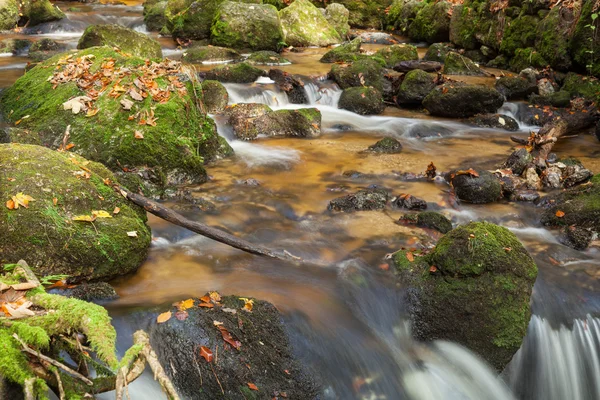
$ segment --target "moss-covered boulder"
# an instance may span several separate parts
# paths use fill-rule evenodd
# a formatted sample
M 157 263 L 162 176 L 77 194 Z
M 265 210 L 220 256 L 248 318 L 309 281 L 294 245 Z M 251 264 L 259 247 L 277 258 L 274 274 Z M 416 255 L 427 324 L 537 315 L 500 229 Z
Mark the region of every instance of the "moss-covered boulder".
M 366 56 L 360 53 L 362 41 L 359 36 L 351 41 L 338 46 L 330 50 L 323 55 L 320 61 L 324 63 L 347 62 L 353 62 Z
M 385 46 L 376 52 L 375 56 L 384 59 L 386 68 L 391 68 L 400 62 L 405 61 L 418 60 L 419 58 L 416 47 L 408 44 L 397 44 L 395 45 Z
M 452 3 L 445 1 L 431 2 L 426 4 L 421 8 L 408 28 L 408 34 L 411 39 L 417 41 L 424 41 L 428 43 L 445 42 L 449 41 L 450 15 L 450 11 L 452 7 Z
M 291 5 L 283 9 L 279 12 L 285 40 L 286 44 L 297 47 L 318 46 L 326 46 L 338 43 L 342 41 L 340 36 L 336 30 L 327 20 L 321 11 L 314 6 L 309 0 L 295 0 Z
M 221 82 L 213 80 L 206 80 L 201 83 L 201 99 L 207 113 L 218 113 L 224 110 L 228 103 L 228 94 L 226 89 Z
M 36 66 L 16 81 L 14 85 L 2 93 L 0 107 L 11 123 L 20 122 L 19 127 L 31 131 L 43 145 L 55 148 L 61 146 L 66 130 L 70 126 L 68 141 L 71 150 L 91 160 L 101 162 L 110 168 L 119 171 L 125 170 L 141 173 L 145 182 L 163 188 L 169 185 L 203 183 L 207 177 L 202 163 L 220 157 L 224 149 L 215 128 L 214 122 L 200 112 L 201 108 L 192 94 L 194 89 L 191 81 L 185 82 L 180 79 L 185 70 L 180 63 L 173 61 L 146 64 L 144 59 L 128 56 L 107 47 L 99 47 L 56 56 Z
M 535 45 L 536 37 L 536 28 L 539 22 L 539 17 L 523 14 L 509 22 L 502 38 L 500 49 L 501 52 L 509 56 L 513 56 L 517 49 L 532 47 Z
M 274 397 L 294 399 L 311 399 L 320 397 L 321 391 L 316 378 L 302 365 L 293 351 L 280 313 L 274 305 L 258 299 L 247 299 L 253 304 L 251 313 L 244 310 L 244 299 L 237 296 L 219 296 L 219 301 L 215 301 L 211 309 L 198 307 L 199 300 L 194 301 L 194 307 L 185 310 L 185 321 L 174 317 L 161 324 L 155 322 L 159 312 L 169 310 L 174 314 L 178 311 L 174 306 L 161 308 L 150 315 L 143 313 L 144 329 L 149 332 L 151 343 L 162 365 L 174 367 L 165 369 L 182 398 L 197 399 L 201 398 L 252 399 L 272 398 L 274 393 L 281 393 L 286 395 Z M 208 363 L 198 357 L 201 346 L 214 354 L 214 362 Z M 230 335 L 229 343 L 238 344 L 234 349 L 222 339 L 226 334 Z M 258 390 L 248 388 L 253 384 Z M 215 327 L 215 321 L 223 324 Z M 185 375 L 178 371 L 186 371 Z
M 598 101 L 600 98 L 600 80 L 593 77 L 589 77 L 570 72 L 565 78 L 563 83 L 562 90 L 569 92 L 573 96 L 580 96 L 592 101 Z
M 166 26 L 175 38 L 198 40 L 206 39 L 210 38 L 212 23 L 223 0 L 169 0 L 165 12 L 167 22 Z
M 445 60 L 449 52 L 457 51 L 452 44 L 442 43 L 435 43 L 428 47 L 426 54 L 423 58 L 424 61 L 432 61 L 437 62 L 444 63 Z
M 281 47 L 284 37 L 277 9 L 273 6 L 268 4 L 251 4 L 226 1 L 220 5 L 215 15 L 211 29 L 211 40 L 213 44 L 237 49 L 266 50 L 276 51 Z
M 448 340 L 462 344 L 482 357 L 499 371 L 503 370 L 520 347 L 527 330 L 530 317 L 530 298 L 537 273 L 537 266 L 527 251 L 514 234 L 507 229 L 487 222 L 473 222 L 454 229 L 441 238 L 432 252 L 428 254 L 412 254 L 410 262 L 403 250 L 393 255 L 396 267 L 402 279 L 415 289 L 410 292 L 408 300 L 411 305 L 415 336 L 422 340 Z
M 42 23 L 56 21 L 65 18 L 65 14 L 55 5 L 48 0 L 29 0 L 27 1 L 23 1 L 20 10 L 22 14 L 27 20 L 28 26 L 34 26 Z
M 199 63 L 211 64 L 220 63 L 237 62 L 242 60 L 243 58 L 237 51 L 227 48 L 215 46 L 196 46 L 186 49 L 182 56 L 182 60 L 190 63 L 201 64 Z
M 431 229 L 438 231 L 444 234 L 452 230 L 452 224 L 450 220 L 442 214 L 432 211 L 423 211 L 416 214 L 406 214 L 400 218 L 400 222 L 405 223 L 412 224 L 422 228 Z
M 541 223 L 546 226 L 559 227 L 576 226 L 576 227 L 589 229 L 596 233 L 600 233 L 600 175 L 597 175 L 591 179 L 591 184 L 576 187 L 557 194 L 547 196 L 546 198 L 541 199 L 541 204 L 547 207 L 541 217 Z
M 474 170 L 471 168 L 465 168 L 461 170 L 452 171 L 447 178 L 454 189 L 455 194 L 460 200 L 476 204 L 490 203 L 496 201 L 501 198 L 502 191 L 500 183 L 496 176 L 488 171 L 480 169 Z
M 333 65 L 329 74 L 332 79 L 343 89 L 351 87 L 366 86 L 371 86 L 382 92 L 384 86 L 383 67 L 378 61 L 369 58 L 367 59 L 361 59 L 349 65 L 337 64 Z
M 432 90 L 423 101 L 423 105 L 432 115 L 445 117 L 458 118 L 466 118 L 481 113 L 494 113 L 501 107 L 504 102 L 504 96 L 494 89 L 481 85 L 470 85 L 458 83 L 447 83 Z
M 571 21 L 575 19 L 572 10 L 566 7 L 554 7 L 544 19 L 537 25 L 537 34 L 535 46 L 543 59 L 547 61 L 549 65 L 558 70 L 568 70 L 572 64 L 572 60 L 570 55 L 568 46 L 572 25 Z
M 370 115 L 379 114 L 384 111 L 385 107 L 382 94 L 380 91 L 372 87 L 351 87 L 344 90 L 341 95 L 338 104 L 339 108 L 347 110 L 362 115 Z
M 444 66 L 443 73 L 449 75 L 459 75 L 482 76 L 487 74 L 476 64 L 469 58 L 459 54 L 455 52 L 449 52 L 446 57 L 444 61 Z
M 148 31 L 161 31 L 167 22 L 165 15 L 165 10 L 167 6 L 168 2 L 167 0 L 146 0 L 143 5 L 143 12 L 144 22 Z
M 24 39 L 5 39 L 0 41 L 0 54 L 12 53 L 14 55 L 20 55 L 27 51 L 27 50 L 31 45 L 31 41 Z
M 0 31 L 10 30 L 16 27 L 20 17 L 19 4 L 17 0 L 0 0 Z
M 520 72 L 518 76 L 505 76 L 495 81 L 495 88 L 509 100 L 523 99 L 528 97 L 529 95 L 538 91 L 537 81 L 535 72 L 529 68 Z
M 386 8 L 390 6 L 393 0 L 337 0 L 336 3 L 342 4 L 349 12 L 348 22 L 351 27 L 360 28 L 369 28 L 382 29 L 382 20 L 385 14 Z M 317 6 L 322 6 L 323 2 L 320 0 L 313 0 Z
M 108 24 L 104 25 L 91 25 L 87 27 L 80 39 L 77 46 L 78 49 L 86 49 L 92 47 L 101 46 L 118 47 L 121 51 L 137 57 L 155 59 L 162 59 L 162 53 L 160 44 L 146 35 L 129 28 L 114 24 Z
M 401 143 L 397 139 L 389 137 L 385 137 L 374 144 L 368 147 L 367 151 L 370 152 L 380 154 L 396 154 L 401 152 L 403 147 Z
M 264 104 L 254 103 L 242 103 L 238 104 L 233 104 L 225 108 L 225 112 L 228 122 L 237 138 L 244 140 L 252 140 L 256 138 L 259 133 L 255 128 L 254 121 L 258 118 L 263 116 L 272 111 L 270 107 Z
M 66 274 L 75 280 L 108 279 L 134 271 L 143 263 L 149 248 L 151 237 L 144 210 L 125 199 L 110 186 L 111 182 L 117 183 L 115 176 L 101 164 L 88 161 L 73 153 L 63 153 L 39 146 L 16 144 L 1 144 L 0 149 L 4 178 L 0 183 L 0 193 L 3 203 L 12 202 L 11 206 L 2 207 L 0 211 L 0 228 L 3 233 L 0 238 L 0 264 L 14 263 L 26 257 L 38 275 Z M 14 199 L 24 195 L 32 197 L 27 207 L 22 204 L 16 208 Z M 93 222 L 73 220 L 81 216 L 93 219 L 94 211 L 98 215 Z
M 266 76 L 266 72 L 247 63 L 243 62 L 238 64 L 226 65 L 220 65 L 205 73 L 206 79 L 215 80 L 222 82 L 237 83 L 252 83 L 262 76 Z
M 48 38 L 44 38 L 40 40 L 33 43 L 29 49 L 28 56 L 36 62 L 46 60 L 60 53 L 67 51 L 68 47 L 65 43 L 61 43 Z
M 521 71 L 524 69 L 529 68 L 542 69 L 546 68 L 549 64 L 535 48 L 526 48 L 522 49 L 517 49 L 514 55 L 510 61 L 509 66 L 510 70 L 517 72 Z
M 425 98 L 436 86 L 436 77 L 422 70 L 416 69 L 406 73 L 396 96 L 396 103 L 402 106 L 420 105 Z
M 348 9 L 341 4 L 337 3 L 332 3 L 327 6 L 325 13 L 325 18 L 329 23 L 337 32 L 342 39 L 346 37 L 350 29 L 350 27 L 348 23 L 349 13 Z
M 598 50 L 600 47 L 600 37 L 597 33 L 600 28 L 600 18 L 593 19 L 592 15 L 596 13 L 595 6 L 595 2 L 584 1 L 582 5 L 580 16 L 576 23 L 572 38 L 569 42 L 569 50 L 573 60 L 577 67 L 581 70 L 586 70 L 590 74 L 596 76 L 600 76 L 600 53 Z
M 571 98 L 571 94 L 565 90 L 561 90 L 556 92 L 545 95 L 540 95 L 534 94 L 530 95 L 529 100 L 530 104 L 545 106 L 551 106 L 559 108 L 565 108 L 570 106 Z
M 479 10 L 468 5 L 458 5 L 453 9 L 449 29 L 449 38 L 452 43 L 462 48 L 471 50 L 476 48 L 479 45 L 475 34 L 479 16 Z
M 288 65 L 292 63 L 289 60 L 285 58 L 278 53 L 271 51 L 265 51 L 253 52 L 246 60 L 247 63 L 254 65 L 262 65 L 275 66 Z
M 408 28 L 415 18 L 418 12 L 426 3 L 421 1 L 413 0 L 394 0 L 389 8 L 384 22 L 385 24 L 386 30 L 394 31 L 398 31 L 403 34 L 406 34 Z

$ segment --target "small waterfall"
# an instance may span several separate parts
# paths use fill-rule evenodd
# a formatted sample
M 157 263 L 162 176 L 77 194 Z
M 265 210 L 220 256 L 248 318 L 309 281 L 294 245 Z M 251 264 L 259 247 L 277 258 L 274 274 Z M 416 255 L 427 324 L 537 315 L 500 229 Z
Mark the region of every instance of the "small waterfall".
M 228 84 L 224 84 L 229 96 L 229 104 L 246 103 L 256 103 L 265 104 L 272 108 L 285 108 L 290 105 L 288 98 L 286 93 L 274 87 L 267 89 L 260 86 L 252 85 L 226 83 Z
M 521 348 L 512 361 L 507 370 L 507 380 L 519 399 L 570 400 L 595 400 L 600 399 L 600 319 L 588 315 L 586 319 L 576 319 L 571 329 L 563 325 L 557 328 L 553 328 L 548 320 L 534 315 L 530 322 L 527 335 Z
M 518 122 L 521 131 L 536 131 L 541 128 L 538 126 L 530 125 L 523 122 L 520 118 L 519 106 L 517 103 L 509 102 L 505 102 L 502 107 L 498 110 L 498 114 L 503 114 L 513 118 Z
M 338 103 L 342 92 L 339 88 L 335 87 L 320 87 L 313 82 L 305 83 L 304 88 L 305 93 L 310 105 L 323 105 L 330 106 L 336 108 L 338 107 Z

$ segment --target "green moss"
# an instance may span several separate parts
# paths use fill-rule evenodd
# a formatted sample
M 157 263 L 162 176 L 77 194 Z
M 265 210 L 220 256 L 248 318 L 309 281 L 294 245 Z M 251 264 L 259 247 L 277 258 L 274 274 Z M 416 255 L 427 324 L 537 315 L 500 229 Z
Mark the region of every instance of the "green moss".
M 416 69 L 408 72 L 405 76 L 396 97 L 396 100 L 399 105 L 420 105 L 423 100 L 436 86 L 434 76 L 424 71 Z
M 393 30 L 405 33 L 421 8 L 426 5 L 426 2 L 418 1 L 411 1 L 407 2 L 404 0 L 395 0 L 391 5 L 385 18 L 386 30 Z
M 207 63 L 220 62 L 239 61 L 243 58 L 236 50 L 215 46 L 199 46 L 197 47 L 192 47 L 186 50 L 183 55 L 182 60 L 191 63 L 198 63 L 209 62 Z
M 598 102 L 600 99 L 600 80 L 592 77 L 587 77 L 574 73 L 568 73 L 563 84 L 562 90 L 569 92 L 573 96 L 581 96 L 589 100 Z
M 592 185 L 586 185 L 574 188 L 560 193 L 552 198 L 551 206 L 542 214 L 541 221 L 542 225 L 559 227 L 564 226 L 575 226 L 590 229 L 600 234 L 600 179 L 597 174 L 591 179 Z M 557 217 L 558 210 L 565 214 L 561 217 Z
M 585 1 L 582 5 L 580 16 L 576 24 L 574 32 L 569 44 L 569 49 L 574 62 L 580 70 L 584 70 L 595 76 L 600 76 L 600 38 L 597 33 L 600 28 L 600 19 L 592 20 L 592 15 L 594 12 L 595 2 Z M 592 25 L 596 29 L 591 29 Z
M 65 18 L 65 14 L 56 6 L 52 4 L 49 0 L 36 0 L 32 1 L 23 2 L 22 13 L 28 20 L 28 24 L 32 26 L 47 22 L 59 20 Z
M 102 46 L 116 47 L 127 53 L 137 57 L 154 59 L 158 60 L 162 59 L 162 51 L 159 43 L 146 35 L 125 27 L 114 24 L 105 24 L 101 25 L 91 25 L 87 27 L 80 39 L 77 46 L 78 49 L 86 49 L 91 47 Z
M 353 62 L 363 58 L 368 57 L 360 53 L 361 43 L 360 37 L 358 37 L 353 40 L 349 42 L 336 47 L 330 50 L 323 55 L 320 61 L 325 63 L 344 62 Z
M 351 87 L 344 90 L 341 95 L 339 101 L 339 108 L 348 110 L 361 115 L 369 115 L 378 114 L 384 111 L 385 107 L 382 94 L 380 91 L 372 87 Z
M 247 59 L 246 62 L 253 65 L 268 65 L 272 66 L 283 65 L 291 64 L 291 62 L 282 56 L 278 53 L 271 51 L 261 51 L 252 53 Z
M 167 22 L 165 12 L 168 2 L 167 0 L 146 0 L 143 4 L 143 10 L 144 22 L 148 30 L 153 31 L 159 31 L 165 26 Z
M 560 23 L 560 17 L 561 7 L 554 7 L 546 17 L 538 24 L 537 31 L 537 37 L 535 47 L 542 57 L 548 61 L 549 65 L 558 70 L 568 70 L 572 64 L 568 46 L 568 40 L 569 34 L 568 29 L 563 28 Z
M 371 86 L 382 92 L 383 88 L 383 69 L 381 63 L 373 59 L 361 59 L 349 65 L 334 64 L 331 69 L 330 75 L 342 89 L 360 86 Z
M 527 68 L 532 67 L 538 69 L 542 69 L 548 66 L 548 62 L 544 59 L 540 53 L 533 48 L 527 48 L 523 49 L 517 49 L 514 56 L 510 61 L 510 68 L 512 71 L 519 72 Z
M 476 37 L 476 32 L 479 16 L 477 10 L 471 7 L 463 5 L 458 5 L 453 10 L 452 17 L 450 23 L 449 33 L 451 42 L 465 49 L 473 49 L 477 48 L 478 44 Z
M 325 46 L 341 42 L 341 37 L 332 25 L 331 26 L 323 14 L 309 0 L 295 0 L 291 5 L 281 10 L 279 14 L 286 43 L 291 46 L 301 47 L 314 46 Z
M 8 331 L 19 336 L 23 341 L 29 345 L 42 349 L 48 349 L 50 342 L 50 338 L 44 329 L 40 328 L 41 327 L 32 326 L 24 322 L 13 321 Z
M 46 399 L 48 388 L 43 380 L 37 379 L 29 369 L 27 359 L 22 351 L 19 343 L 12 337 L 12 333 L 8 330 L 4 329 L 0 329 L 0 376 L 16 384 L 23 385 L 25 381 L 32 378 L 36 379 L 36 392 L 42 399 Z
M 220 82 L 243 83 L 252 83 L 262 76 L 265 76 L 265 71 L 255 67 L 245 62 L 229 65 L 221 65 L 214 68 L 206 73 L 206 79 L 211 80 L 216 80 Z
M 385 66 L 389 68 L 393 67 L 400 62 L 404 61 L 417 60 L 419 58 L 416 47 L 411 45 L 401 44 L 386 46 L 377 51 L 374 57 L 381 57 L 385 62 Z
M 418 12 L 413 21 L 408 28 L 408 34 L 411 39 L 418 41 L 425 41 L 429 43 L 443 42 L 447 42 L 449 39 L 450 17 L 449 12 L 453 5 L 448 2 L 442 1 L 429 3 L 423 6 Z
M 446 57 L 444 63 L 444 73 L 450 75 L 472 75 L 477 76 L 484 75 L 484 72 L 470 59 L 459 54 L 455 52 L 449 52 Z
M 517 49 L 532 47 L 535 45 L 536 35 L 537 34 L 536 30 L 539 20 L 537 17 L 526 15 L 522 15 L 517 18 L 509 22 L 509 26 L 505 29 L 500 48 L 501 52 L 509 56 L 515 55 Z
M 15 0 L 5 0 L 2 7 L 0 9 L 0 31 L 5 31 L 10 30 L 16 27 L 20 17 L 19 10 L 19 3 Z

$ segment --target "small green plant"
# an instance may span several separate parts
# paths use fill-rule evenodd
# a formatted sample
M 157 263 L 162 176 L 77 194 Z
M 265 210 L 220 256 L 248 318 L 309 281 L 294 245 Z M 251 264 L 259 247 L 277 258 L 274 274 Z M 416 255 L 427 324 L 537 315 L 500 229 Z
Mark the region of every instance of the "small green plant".
M 592 75 L 594 67 L 595 45 L 596 29 L 595 22 L 599 15 L 597 12 L 591 14 L 591 23 L 585 26 L 587 28 L 591 30 L 591 35 L 589 39 L 590 49 L 586 51 L 590 56 L 590 63 L 585 67 L 589 70 L 589 75 Z

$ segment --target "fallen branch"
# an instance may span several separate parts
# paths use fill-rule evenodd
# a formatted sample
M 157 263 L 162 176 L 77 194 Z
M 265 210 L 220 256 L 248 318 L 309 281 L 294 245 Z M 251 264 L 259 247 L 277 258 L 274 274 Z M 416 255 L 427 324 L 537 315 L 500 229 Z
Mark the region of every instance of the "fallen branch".
M 167 221 L 219 242 L 249 253 L 276 259 L 287 261 L 297 262 L 299 257 L 292 256 L 288 251 L 276 252 L 270 249 L 254 244 L 218 229 L 206 225 L 195 221 L 191 221 L 175 211 L 141 195 L 133 193 L 120 186 L 115 185 L 114 189 L 126 198 L 136 204 L 142 207 L 147 211 L 160 218 Z
M 179 397 L 171 381 L 166 374 L 156 355 L 156 354 L 150 345 L 149 337 L 147 333 L 141 330 L 133 333 L 133 339 L 135 344 L 142 344 L 143 346 L 141 353 L 150 367 L 154 374 L 155 379 L 158 381 L 170 400 L 179 400 Z

